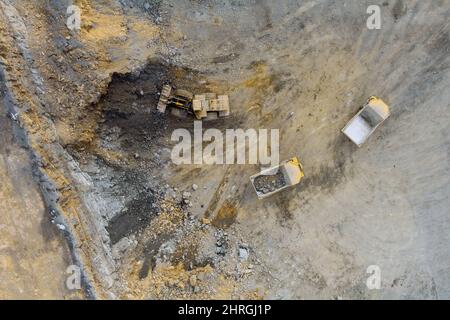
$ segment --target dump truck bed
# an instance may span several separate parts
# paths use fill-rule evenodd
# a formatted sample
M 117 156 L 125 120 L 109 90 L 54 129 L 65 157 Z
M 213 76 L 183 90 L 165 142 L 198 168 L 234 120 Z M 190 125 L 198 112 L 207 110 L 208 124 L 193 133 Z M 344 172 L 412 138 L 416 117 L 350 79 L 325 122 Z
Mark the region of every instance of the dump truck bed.
M 281 163 L 280 165 L 267 169 L 263 170 L 259 173 L 250 177 L 252 184 L 259 199 L 262 199 L 268 197 L 300 182 L 304 175 L 302 166 L 298 158 L 294 157 Z
M 380 99 L 374 96 L 372 96 L 367 102 L 361 110 L 352 118 L 342 130 L 343 133 L 359 147 L 363 144 L 376 129 L 380 125 L 388 118 L 390 114 L 389 107 Z
M 343 131 L 345 135 L 351 139 L 354 143 L 358 145 L 362 145 L 367 139 L 370 135 L 373 130 L 373 129 L 365 119 L 359 116 L 358 116 L 351 121 L 348 126 L 345 127 Z

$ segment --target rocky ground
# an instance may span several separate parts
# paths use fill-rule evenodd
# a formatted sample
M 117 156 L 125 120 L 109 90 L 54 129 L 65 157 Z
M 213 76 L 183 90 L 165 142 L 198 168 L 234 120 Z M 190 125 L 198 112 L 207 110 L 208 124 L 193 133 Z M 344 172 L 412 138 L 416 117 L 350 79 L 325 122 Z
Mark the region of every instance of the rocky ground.
M 23 135 L 49 221 L 56 219 L 65 231 L 48 222 L 42 234 L 63 232 L 71 255 L 55 244 L 54 254 L 43 261 L 61 261 L 55 267 L 74 262 L 83 269 L 83 287 L 87 297 L 132 299 L 213 298 L 341 298 L 364 299 L 389 298 L 450 298 L 449 206 L 450 200 L 449 83 L 449 1 L 343 1 L 339 5 L 332 1 L 199 1 L 81 0 L 73 2 L 82 9 L 82 29 L 69 31 L 66 10 L 73 1 L 50 1 L 31 3 L 0 0 L 0 69 L 4 86 L 5 113 L 16 119 L 2 120 L 2 129 L 12 120 Z M 202 128 L 280 129 L 280 160 L 298 156 L 302 161 L 306 177 L 300 185 L 269 198 L 258 200 L 248 178 L 260 170 L 257 165 L 174 165 L 170 159 L 172 131 L 178 128 L 193 130 L 193 120 L 159 115 L 155 111 L 159 91 L 165 83 L 196 92 L 212 91 L 229 95 L 232 115 L 227 119 L 204 122 Z M 391 107 L 392 116 L 359 150 L 339 132 L 370 95 L 380 95 Z M 368 4 L 379 4 L 382 9 L 382 30 L 368 30 L 366 24 Z M 383 273 L 381 290 L 367 290 L 367 266 L 378 265 Z M 11 195 L 1 194 L 3 212 L 26 212 L 24 208 L 4 205 Z M 53 296 L 68 296 L 55 284 Z M 0 252 L 8 252 L 16 245 L 10 244 Z M 6 288 L 1 288 L 2 296 L 11 296 Z M 36 268 L 36 277 L 46 271 Z M 31 196 L 17 203 L 35 200 Z M 4 218 L 2 225 L 12 225 Z

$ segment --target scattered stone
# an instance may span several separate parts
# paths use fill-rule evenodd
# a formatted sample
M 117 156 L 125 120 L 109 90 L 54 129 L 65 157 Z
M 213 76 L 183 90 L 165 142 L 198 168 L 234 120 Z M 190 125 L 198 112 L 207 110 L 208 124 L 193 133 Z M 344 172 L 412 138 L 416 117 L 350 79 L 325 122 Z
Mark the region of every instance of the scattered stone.
M 186 191 L 182 194 L 183 199 L 186 199 L 190 197 L 191 195 L 191 193 Z
M 192 275 L 189 280 L 189 282 L 192 287 L 196 287 L 197 283 L 197 279 L 196 275 Z
M 2 64 L 6 66 L 10 64 L 9 63 L 7 59 L 2 57 L 0 57 L 0 64 Z
M 216 254 L 223 256 L 225 256 L 226 252 L 225 248 L 221 246 L 217 246 L 216 249 Z
M 225 256 L 227 251 L 228 245 L 228 243 L 227 234 L 222 231 L 224 230 L 217 230 L 219 231 L 215 232 L 216 242 L 216 254 L 223 256 Z
M 198 188 L 198 185 L 197 184 L 193 184 L 192 187 L 192 188 L 195 192 Z
M 248 260 L 249 255 L 249 251 L 248 248 L 240 246 L 239 249 L 239 257 L 240 261 L 244 261 Z

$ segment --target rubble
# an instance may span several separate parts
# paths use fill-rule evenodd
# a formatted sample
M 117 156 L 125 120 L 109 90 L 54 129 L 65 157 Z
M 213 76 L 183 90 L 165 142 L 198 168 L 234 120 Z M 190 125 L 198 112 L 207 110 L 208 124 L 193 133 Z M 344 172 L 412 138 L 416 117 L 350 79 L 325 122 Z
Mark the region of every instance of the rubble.
M 243 262 L 248 260 L 249 256 L 249 252 L 248 248 L 243 246 L 239 246 L 239 260 Z

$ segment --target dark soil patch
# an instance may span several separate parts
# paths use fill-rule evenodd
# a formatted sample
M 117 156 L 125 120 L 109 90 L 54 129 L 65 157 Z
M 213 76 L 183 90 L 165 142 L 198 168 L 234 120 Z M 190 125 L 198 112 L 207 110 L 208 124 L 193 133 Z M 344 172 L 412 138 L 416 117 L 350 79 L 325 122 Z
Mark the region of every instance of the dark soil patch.
M 114 244 L 124 237 L 141 230 L 146 227 L 159 211 L 158 201 L 156 196 L 151 192 L 141 194 L 133 200 L 129 202 L 124 210 L 110 221 L 107 228 L 112 244 Z
M 397 0 L 392 10 L 392 14 L 396 22 L 398 20 L 407 13 L 407 7 L 403 2 L 403 0 Z

